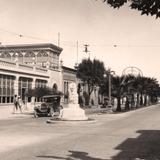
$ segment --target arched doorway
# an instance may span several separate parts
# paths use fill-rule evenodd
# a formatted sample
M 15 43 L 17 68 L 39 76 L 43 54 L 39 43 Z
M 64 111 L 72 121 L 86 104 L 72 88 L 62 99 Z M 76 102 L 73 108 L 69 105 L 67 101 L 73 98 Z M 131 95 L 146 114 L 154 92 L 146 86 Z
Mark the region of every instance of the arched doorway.
M 58 88 L 58 87 L 56 83 L 54 83 L 52 88 L 53 90 L 54 95 L 56 92 L 57 94 Z

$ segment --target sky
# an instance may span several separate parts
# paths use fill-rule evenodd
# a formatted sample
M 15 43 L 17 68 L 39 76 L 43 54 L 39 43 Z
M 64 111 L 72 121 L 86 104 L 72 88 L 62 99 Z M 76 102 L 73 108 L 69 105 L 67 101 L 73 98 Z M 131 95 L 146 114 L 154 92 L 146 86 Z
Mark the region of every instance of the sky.
M 156 78 L 160 81 L 160 73 L 159 69 L 160 63 L 160 20 L 150 16 L 142 15 L 137 11 L 129 9 L 128 4 L 119 9 L 113 9 L 101 1 L 103 0 L 13 0 L 0 0 L 0 41 L 2 45 L 13 44 L 51 43 L 58 45 L 58 32 L 59 34 L 59 43 L 63 50 L 60 57 L 64 65 L 73 68 L 76 62 L 80 63 L 83 58 L 88 58 L 89 54 L 84 53 L 84 44 L 89 44 L 88 50 L 90 51 L 90 58 L 92 59 L 96 58 L 104 62 L 106 69 L 110 68 L 115 71 L 116 74 L 121 75 L 124 69 L 128 67 L 136 67 L 140 69 L 144 76 L 148 76 Z M 77 40 L 78 42 L 78 48 L 77 45 Z

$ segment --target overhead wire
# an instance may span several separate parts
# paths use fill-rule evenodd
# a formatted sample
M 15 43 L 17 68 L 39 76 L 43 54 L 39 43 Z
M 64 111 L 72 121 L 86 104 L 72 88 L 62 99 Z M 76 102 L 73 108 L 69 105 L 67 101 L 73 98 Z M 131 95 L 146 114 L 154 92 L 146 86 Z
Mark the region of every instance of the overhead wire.
M 142 48 L 147 47 L 160 47 L 160 45 L 142 44 L 127 44 L 113 43 L 107 44 L 103 43 L 105 44 L 100 44 L 88 43 L 90 46 L 95 47 L 112 47 L 116 48 L 119 47 L 137 47 L 135 48 L 140 47 Z M 46 41 L 50 41 L 47 39 L 35 36 L 27 35 L 20 33 L 18 33 L 11 31 L 1 28 L 0 27 L 0 31 L 8 33 L 16 36 L 20 38 L 27 38 L 37 40 Z M 77 46 L 76 42 L 77 44 L 77 39 L 76 41 L 71 41 L 73 42 L 69 41 L 61 40 L 60 43 L 61 41 L 61 45 L 71 47 L 75 47 Z M 79 46 L 80 48 L 84 48 L 84 44 L 85 44 L 87 43 L 83 42 L 78 41 L 79 42 Z M 51 41 L 53 41 L 55 43 L 57 43 L 57 41 L 53 39 Z

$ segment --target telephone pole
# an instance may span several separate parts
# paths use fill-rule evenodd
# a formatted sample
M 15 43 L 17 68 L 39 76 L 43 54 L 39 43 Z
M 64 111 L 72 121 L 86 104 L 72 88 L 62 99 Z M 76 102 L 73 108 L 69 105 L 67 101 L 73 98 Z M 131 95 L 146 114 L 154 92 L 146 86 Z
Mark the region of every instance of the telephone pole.
M 58 47 L 60 47 L 60 33 L 58 31 Z
M 78 65 L 78 51 L 79 53 L 78 49 L 79 45 L 77 40 L 76 45 L 77 53 L 76 58 L 75 69 L 77 69 Z
M 79 47 L 78 40 L 76 44 L 77 50 L 77 65 L 78 63 L 78 57 Z
M 89 45 L 88 44 L 84 44 L 84 52 L 87 54 L 89 54 L 89 60 L 90 58 L 90 51 L 88 49 Z

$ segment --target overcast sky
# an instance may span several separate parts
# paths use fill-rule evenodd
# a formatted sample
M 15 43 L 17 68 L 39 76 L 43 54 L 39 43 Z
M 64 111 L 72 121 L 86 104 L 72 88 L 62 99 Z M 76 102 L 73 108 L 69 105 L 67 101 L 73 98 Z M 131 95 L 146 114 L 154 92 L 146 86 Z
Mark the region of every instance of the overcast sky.
M 88 56 L 84 51 L 83 44 L 90 44 L 89 49 L 91 52 L 91 58 L 96 58 L 104 61 L 106 68 L 110 67 L 113 70 L 119 75 L 122 73 L 123 69 L 129 66 L 134 66 L 140 68 L 145 76 L 149 76 L 157 78 L 160 80 L 159 68 L 160 64 L 160 20 L 153 17 L 141 16 L 138 11 L 130 10 L 126 5 L 119 10 L 115 10 L 106 5 L 99 0 L 0 0 L 0 42 L 3 44 L 13 44 L 44 43 L 53 43 L 57 45 L 58 37 L 58 31 L 60 34 L 60 45 L 63 49 L 63 51 L 60 58 L 63 59 L 64 65 L 72 68 L 77 60 L 77 52 L 76 41 L 78 40 L 79 45 L 78 50 L 78 61 L 80 62 L 82 58 L 87 58 Z

